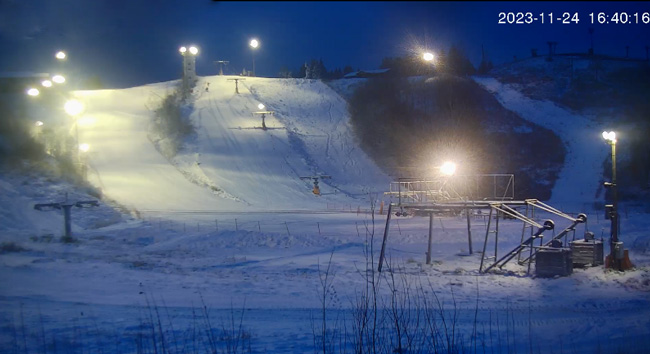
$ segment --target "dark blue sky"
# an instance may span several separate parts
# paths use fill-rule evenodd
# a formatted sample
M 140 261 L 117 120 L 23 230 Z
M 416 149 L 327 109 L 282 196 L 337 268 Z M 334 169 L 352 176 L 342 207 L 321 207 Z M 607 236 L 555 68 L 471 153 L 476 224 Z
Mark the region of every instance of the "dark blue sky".
M 625 56 L 625 46 L 630 45 L 630 57 L 646 58 L 645 46 L 650 45 L 650 24 L 590 24 L 590 13 L 603 11 L 609 14 L 618 11 L 637 12 L 639 23 L 643 20 L 641 14 L 650 11 L 650 2 L 388 2 L 222 2 L 200 0 L 0 0 L 0 71 L 52 72 L 57 70 L 53 54 L 60 49 L 69 51 L 69 59 L 64 70 L 80 77 L 97 74 L 108 87 L 125 87 L 180 78 L 181 57 L 177 47 L 195 43 L 201 50 L 197 60 L 197 72 L 200 76 L 217 74 L 216 60 L 230 60 L 227 72 L 235 74 L 252 67 L 252 53 L 247 41 L 254 36 L 262 42 L 255 54 L 257 76 L 276 76 L 283 66 L 293 70 L 312 58 L 322 59 L 329 70 L 350 65 L 355 69 L 377 69 L 383 57 L 407 55 L 427 46 L 431 51 L 448 50 L 453 43 L 462 47 L 477 66 L 480 61 L 482 45 L 491 61 L 497 64 L 529 56 L 531 48 L 537 48 L 540 55 L 548 52 L 546 41 L 558 41 L 557 52 L 586 52 L 589 46 L 589 27 L 594 28 L 595 53 Z M 579 24 L 539 23 L 518 25 L 498 24 L 499 12 L 530 11 L 536 15 L 552 12 L 556 18 L 564 12 L 579 13 Z

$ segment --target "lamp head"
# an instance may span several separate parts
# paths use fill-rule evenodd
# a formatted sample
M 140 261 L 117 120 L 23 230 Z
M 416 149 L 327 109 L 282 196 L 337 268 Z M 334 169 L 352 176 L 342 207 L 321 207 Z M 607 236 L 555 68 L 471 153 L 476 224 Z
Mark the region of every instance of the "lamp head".
M 64 106 L 64 111 L 71 116 L 75 117 L 82 113 L 84 109 L 84 107 L 83 103 L 75 99 L 71 99 L 66 102 Z
M 617 140 L 616 139 L 616 133 L 613 131 L 608 131 L 610 132 L 604 131 L 602 134 L 603 138 L 609 143 L 611 144 L 615 144 Z
M 446 176 L 450 176 L 456 173 L 457 166 L 454 162 L 448 161 L 444 163 L 443 164 L 440 168 L 441 173 Z

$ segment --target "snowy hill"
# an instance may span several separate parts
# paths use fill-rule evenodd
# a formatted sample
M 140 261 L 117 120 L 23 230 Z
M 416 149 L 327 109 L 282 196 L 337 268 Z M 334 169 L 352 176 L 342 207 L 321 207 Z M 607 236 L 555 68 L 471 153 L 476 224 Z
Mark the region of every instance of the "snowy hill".
M 609 147 L 600 141 L 602 129 L 589 117 L 571 111 L 546 100 L 542 101 L 529 98 L 510 86 L 492 78 L 475 77 L 474 80 L 496 96 L 499 101 L 504 107 L 517 113 L 523 118 L 553 131 L 560 136 L 567 150 L 565 163 L 553 188 L 550 203 L 566 210 L 577 210 L 581 211 L 591 209 L 594 203 L 603 197 L 598 195 L 602 173 L 602 164 L 608 153 Z
M 344 100 L 320 81 L 252 78 L 239 82 L 239 94 L 235 93 L 234 77 L 217 76 L 200 78 L 193 99 L 193 108 L 190 118 L 198 134 L 170 164 L 153 146 L 147 136 L 152 113 L 147 108 L 171 91 L 173 83 L 162 83 L 121 90 L 82 91 L 75 94 L 88 106 L 85 115 L 94 121 L 80 129 L 80 139 L 93 146 L 88 161 L 90 169 L 89 179 L 108 196 L 131 208 L 142 210 L 241 210 L 324 209 L 330 204 L 360 203 L 356 198 L 370 192 L 384 191 L 390 181 L 356 145 L 348 124 L 349 118 Z M 328 175 L 333 178 L 320 181 L 321 197 L 312 195 L 312 180 L 300 180 L 300 176 Z M 266 117 L 267 130 L 261 130 L 261 117 L 253 114 L 261 102 L 274 114 Z M 209 92 L 203 89 L 209 82 Z
M 125 89 L 75 92 L 87 107 L 79 122 L 79 140 L 90 144 L 88 178 L 106 197 L 99 207 L 72 211 L 74 242 L 60 242 L 62 211 L 34 211 L 33 203 L 59 200 L 67 192 L 72 200 L 94 198 L 90 193 L 55 178 L 0 172 L 0 337 L 0 352 L 17 353 L 67 352 L 176 353 L 197 352 L 314 353 L 327 346 L 330 352 L 357 352 L 356 346 L 376 345 L 383 352 L 555 352 L 590 353 L 602 352 L 647 353 L 650 324 L 650 261 L 647 213 L 624 213 L 621 236 L 637 268 L 623 273 L 605 270 L 603 266 L 576 268 L 570 276 L 542 279 L 514 260 L 495 272 L 479 273 L 482 256 L 489 262 L 519 246 L 525 230 L 519 220 L 503 219 L 497 224 L 498 238 L 485 213 L 472 216 L 393 217 L 387 239 L 385 272 L 375 273 L 387 213 L 332 212 L 331 205 L 368 206 L 367 193 L 385 191 L 390 180 L 359 148 L 351 132 L 344 97 L 357 82 L 324 83 L 310 80 L 246 78 L 235 95 L 232 77 L 201 77 L 191 101 L 190 119 L 197 131 L 177 156 L 167 160 L 150 141 L 151 108 L 174 89 L 175 81 Z M 599 131 L 587 118 L 548 102 L 524 97 L 515 88 L 490 78 L 475 78 L 507 108 L 536 124 L 553 128 L 568 147 L 567 163 L 556 182 L 551 203 L 588 203 L 594 200 L 599 176 L 596 164 L 607 152 L 605 147 L 589 143 Z M 576 239 L 586 230 L 606 239 L 610 224 L 599 211 L 586 210 L 589 222 L 577 226 Z M 299 177 L 324 174 L 333 178 L 321 181 L 322 197 L 311 194 L 312 183 Z M 262 102 L 274 114 L 266 117 L 267 131 L 261 129 L 261 116 L 252 114 Z M 535 221 L 553 219 L 560 231 L 570 222 L 541 211 Z M 139 217 L 128 217 L 120 203 Z M 424 261 L 432 242 L 430 265 Z

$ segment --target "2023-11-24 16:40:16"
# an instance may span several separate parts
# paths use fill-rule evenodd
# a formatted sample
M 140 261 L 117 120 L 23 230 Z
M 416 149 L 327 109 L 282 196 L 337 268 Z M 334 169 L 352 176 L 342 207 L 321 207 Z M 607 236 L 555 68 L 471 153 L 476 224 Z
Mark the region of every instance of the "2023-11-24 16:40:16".
M 564 12 L 559 15 L 551 12 L 547 13 L 540 13 L 537 15 L 531 12 L 499 12 L 498 17 L 498 24 L 578 24 L 581 20 L 578 12 Z M 645 12 L 641 13 L 637 12 L 615 12 L 611 13 L 601 12 L 593 12 L 588 14 L 588 20 L 590 24 L 650 24 L 650 12 Z

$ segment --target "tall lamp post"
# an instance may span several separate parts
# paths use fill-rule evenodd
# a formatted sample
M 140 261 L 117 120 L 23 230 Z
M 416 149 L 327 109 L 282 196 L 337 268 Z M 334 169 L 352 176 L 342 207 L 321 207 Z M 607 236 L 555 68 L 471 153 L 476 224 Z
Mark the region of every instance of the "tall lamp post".
M 183 46 L 178 49 L 183 58 L 183 78 L 182 76 L 183 95 L 184 99 L 188 95 L 189 91 L 194 84 L 196 80 L 196 71 L 195 69 L 196 57 L 199 51 L 196 46 L 191 46 L 188 48 Z
M 608 266 L 610 268 L 621 270 L 621 260 L 623 257 L 623 244 L 618 239 L 619 224 L 618 203 L 617 189 L 616 172 L 616 133 L 613 131 L 603 131 L 602 136 L 611 147 L 612 173 L 612 178 L 611 182 L 605 182 L 604 187 L 612 189 L 612 198 L 613 200 L 611 205 L 606 205 L 606 216 L 611 220 L 610 234 L 611 238 L 610 243 L 610 252 Z
M 255 73 L 255 62 L 254 55 L 255 51 L 259 46 L 260 42 L 256 39 L 252 39 L 249 44 L 252 49 L 252 57 L 253 71 L 253 75 L 251 76 L 256 76 Z

